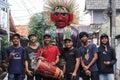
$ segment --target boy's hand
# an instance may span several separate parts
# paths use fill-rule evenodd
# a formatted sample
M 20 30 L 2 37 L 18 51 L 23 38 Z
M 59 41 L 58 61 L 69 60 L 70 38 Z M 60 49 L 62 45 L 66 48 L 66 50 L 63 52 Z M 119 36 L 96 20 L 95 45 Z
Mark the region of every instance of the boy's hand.
M 104 61 L 105 66 L 106 65 L 110 65 L 110 61 Z
M 0 68 L 0 73 L 1 75 L 3 71 L 1 67 Z
M 28 70 L 26 70 L 26 74 L 29 76 L 33 76 L 32 73 L 32 71 Z
M 13 53 L 12 51 L 9 56 L 10 59 L 14 57 L 15 55 L 14 51 Z
M 56 63 L 55 62 L 51 62 L 52 65 L 56 65 Z
M 45 58 L 41 56 L 42 57 L 40 57 L 37 59 L 43 60 L 47 60 Z
M 89 67 L 88 66 L 84 66 L 83 68 L 85 71 L 89 69 Z
M 72 78 L 75 79 L 76 77 L 76 73 L 74 71 L 72 74 Z
M 85 72 L 87 76 L 91 76 L 91 72 L 88 70 L 85 71 Z

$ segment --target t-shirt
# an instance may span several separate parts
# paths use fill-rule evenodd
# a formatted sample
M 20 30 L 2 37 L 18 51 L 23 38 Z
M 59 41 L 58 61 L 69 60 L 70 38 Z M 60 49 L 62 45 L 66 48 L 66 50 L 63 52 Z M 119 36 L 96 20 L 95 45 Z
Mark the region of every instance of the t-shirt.
M 68 74 L 74 71 L 76 62 L 76 58 L 78 58 L 82 55 L 80 54 L 78 49 L 75 48 L 71 50 L 67 50 L 66 48 L 65 54 L 66 68 L 66 74 Z
M 49 62 L 55 62 L 56 61 L 56 57 L 60 55 L 60 53 L 58 47 L 54 45 L 50 45 L 49 47 L 45 47 L 43 48 L 38 50 L 38 57 L 41 56 L 45 58 L 47 58 L 45 59 Z
M 7 48 L 6 57 L 9 57 L 10 53 L 13 52 L 15 53 L 15 56 L 9 61 L 8 72 L 14 74 L 23 74 L 24 72 L 24 62 L 23 64 L 24 60 L 24 49 L 21 47 L 15 48 L 12 46 L 11 46 Z
M 95 44 L 90 44 L 86 47 L 80 47 L 79 49 L 82 56 L 82 59 L 85 65 L 88 65 L 90 63 L 94 56 L 94 54 L 98 52 L 98 50 Z M 94 71 L 98 71 L 97 64 L 96 62 L 88 69 L 93 72 Z
M 30 69 L 34 69 L 35 67 L 34 61 L 36 60 L 37 56 L 37 52 L 40 47 L 39 46 L 35 49 L 32 48 L 28 46 L 28 47 L 25 48 L 25 60 L 29 61 L 28 62 L 28 68 Z

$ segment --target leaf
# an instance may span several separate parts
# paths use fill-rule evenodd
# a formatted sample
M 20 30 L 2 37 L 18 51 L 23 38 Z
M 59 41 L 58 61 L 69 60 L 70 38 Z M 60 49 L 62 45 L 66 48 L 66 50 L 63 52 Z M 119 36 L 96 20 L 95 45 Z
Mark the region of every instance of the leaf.
M 43 44 L 42 40 L 43 41 L 42 37 L 43 37 L 45 29 L 49 27 L 45 22 L 43 13 L 37 13 L 33 15 L 30 19 L 29 25 L 28 25 L 30 29 L 29 33 L 35 33 L 37 36 L 37 40 L 41 46 L 42 44 L 43 46 L 42 42 Z

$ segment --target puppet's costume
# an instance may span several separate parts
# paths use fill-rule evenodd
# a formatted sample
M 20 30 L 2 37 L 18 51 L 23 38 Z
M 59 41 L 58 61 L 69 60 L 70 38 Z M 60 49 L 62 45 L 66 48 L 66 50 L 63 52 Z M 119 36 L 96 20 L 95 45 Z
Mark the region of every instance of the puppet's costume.
M 45 30 L 45 34 L 49 34 L 51 35 L 52 43 L 57 45 L 59 47 L 61 54 L 64 54 L 64 45 L 63 40 L 66 38 L 72 38 L 74 45 L 74 47 L 78 47 L 76 48 L 80 47 L 81 43 L 80 45 L 80 41 L 78 36 L 79 32 L 78 29 L 73 26 L 70 25 L 73 24 L 78 24 L 79 19 L 78 15 L 79 11 L 78 10 L 78 6 L 75 2 L 75 0 L 46 0 L 46 2 L 44 8 L 44 13 L 45 21 L 47 25 L 52 25 L 52 27 L 48 27 L 50 28 Z

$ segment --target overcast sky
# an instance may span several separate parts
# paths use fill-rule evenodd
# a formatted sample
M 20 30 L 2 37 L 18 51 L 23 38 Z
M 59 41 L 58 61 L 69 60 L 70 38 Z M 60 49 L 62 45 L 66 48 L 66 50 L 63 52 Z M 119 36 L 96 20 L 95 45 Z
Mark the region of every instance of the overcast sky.
M 16 25 L 23 25 L 28 23 L 29 21 L 30 16 L 31 16 L 36 13 L 41 12 L 43 11 L 43 7 L 44 3 L 45 0 L 8 0 L 8 3 L 9 1 L 11 11 L 14 21 Z M 85 4 L 85 0 L 76 0 L 79 5 L 80 11 L 80 16 L 83 15 L 84 8 Z

